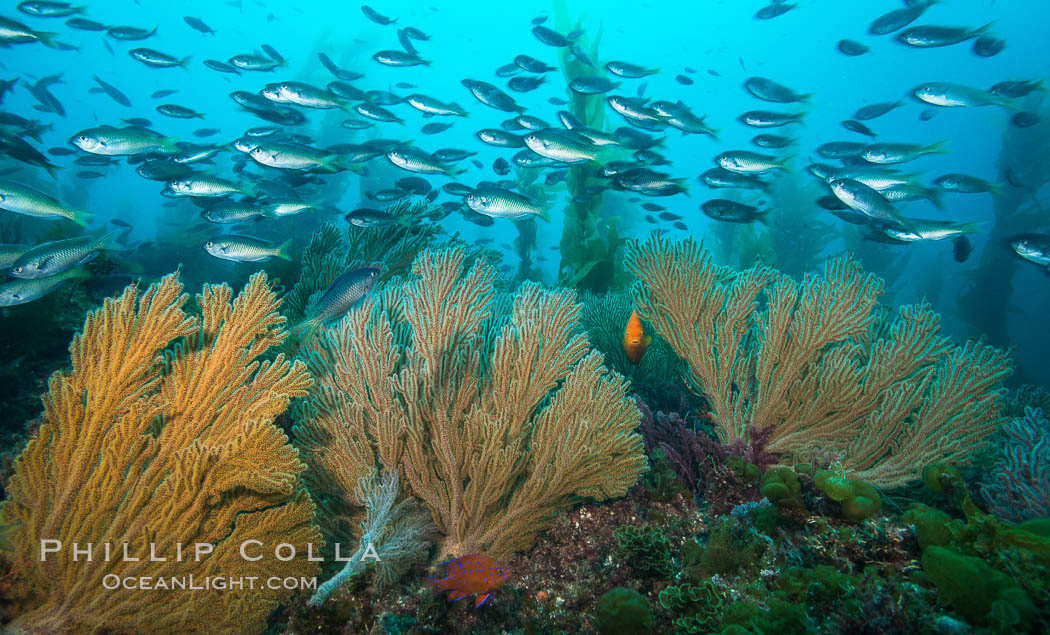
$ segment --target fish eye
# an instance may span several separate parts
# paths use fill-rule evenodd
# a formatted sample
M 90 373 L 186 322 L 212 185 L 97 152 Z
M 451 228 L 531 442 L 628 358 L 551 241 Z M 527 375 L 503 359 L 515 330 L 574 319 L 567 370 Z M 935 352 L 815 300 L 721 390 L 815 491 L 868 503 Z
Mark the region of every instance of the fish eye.
M 212 247 L 214 243 L 211 241 L 207 241 L 205 244 L 206 247 Z

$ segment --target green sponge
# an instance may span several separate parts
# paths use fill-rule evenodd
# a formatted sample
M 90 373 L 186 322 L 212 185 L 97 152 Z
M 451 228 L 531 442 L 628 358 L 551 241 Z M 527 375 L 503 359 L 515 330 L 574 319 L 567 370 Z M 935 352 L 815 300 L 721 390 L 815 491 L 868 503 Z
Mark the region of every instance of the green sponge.
M 786 508 L 805 509 L 801 495 L 801 488 L 796 474 L 791 468 L 784 466 L 773 466 L 763 475 L 760 485 L 760 492 L 776 507 Z
M 842 477 L 829 470 L 818 470 L 814 477 L 814 487 L 830 499 L 841 503 L 843 517 L 854 522 L 860 522 L 870 517 L 880 510 L 882 505 L 881 497 L 873 486 L 863 481 Z
M 636 591 L 622 587 L 617 587 L 604 594 L 599 600 L 596 607 L 597 629 L 601 635 L 647 635 L 651 633 L 652 619 L 647 598 Z
M 952 532 L 950 526 L 953 520 L 950 515 L 940 510 L 915 502 L 901 517 L 901 521 L 914 525 L 917 540 L 922 551 L 931 546 L 947 546 L 952 540 Z
M 1025 629 L 1029 628 L 1036 614 L 1036 610 L 1029 597 L 1008 575 L 993 568 L 980 558 L 963 555 L 944 547 L 930 546 L 924 552 L 922 558 L 923 570 L 936 587 L 941 600 L 949 604 L 972 623 L 984 626 L 994 619 L 998 622 L 1006 621 Z

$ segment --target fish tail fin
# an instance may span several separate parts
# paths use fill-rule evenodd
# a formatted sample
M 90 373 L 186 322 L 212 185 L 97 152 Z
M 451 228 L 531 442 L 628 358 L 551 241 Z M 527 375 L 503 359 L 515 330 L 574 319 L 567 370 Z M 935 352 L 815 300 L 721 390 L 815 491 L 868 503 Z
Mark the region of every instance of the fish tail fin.
M 460 105 L 456 102 L 452 102 L 448 105 L 454 110 L 458 111 L 456 114 L 463 117 L 470 117 L 469 113 Z
M 983 222 L 973 222 L 960 225 L 955 228 L 963 234 L 972 234 L 979 233 L 981 229 L 984 224 Z
M 53 32 L 33 32 L 39 42 L 48 47 L 54 49 L 60 48 L 58 43 L 55 39 L 58 34 Z
M 250 182 L 246 182 L 239 185 L 238 190 L 239 191 L 246 196 L 253 197 L 258 196 L 259 192 L 258 188 L 255 184 Z
M 971 33 L 973 36 L 977 36 L 985 34 L 988 31 L 997 23 L 997 20 L 993 20 L 972 31 Z
M 1024 109 L 1011 98 L 1000 96 L 990 98 L 991 102 L 996 105 L 1015 113 L 1022 111 Z
M 314 317 L 303 321 L 291 328 L 289 332 L 290 336 L 302 342 L 304 342 L 312 338 L 320 326 L 320 321 Z
M 88 279 L 92 277 L 92 274 L 87 270 L 83 268 L 78 267 L 70 272 L 68 278 L 70 280 L 79 281 Z
M 931 187 L 926 189 L 925 187 L 924 194 L 933 205 L 940 210 L 943 210 L 943 200 L 944 190 L 937 188 Z
M 292 260 L 291 252 L 292 238 L 289 238 L 277 247 L 276 257 L 289 261 Z
M 675 184 L 678 185 L 687 196 L 691 197 L 689 180 L 686 176 L 681 178 L 674 178 L 670 180 Z
M 184 70 L 189 70 L 188 66 L 193 56 L 188 56 L 179 61 L 178 66 Z
M 995 197 L 1001 196 L 1004 190 L 1001 184 L 995 183 L 989 183 L 989 192 Z
M 173 154 L 178 151 L 178 139 L 174 137 L 164 137 L 161 142 L 160 151 L 166 154 Z
M 100 235 L 98 243 L 98 248 L 102 250 L 117 251 L 122 251 L 127 250 L 126 240 L 131 231 L 131 227 L 122 227 L 107 233 L 104 228 L 98 231 Z
M 541 209 L 536 215 L 541 219 L 548 223 L 552 223 L 549 215 L 545 209 Z
M 948 145 L 949 140 L 946 139 L 931 145 L 927 146 L 922 151 L 927 154 L 945 154 L 949 152 Z
M 82 227 L 85 227 L 91 224 L 93 220 L 93 214 L 90 212 L 82 210 L 73 210 L 70 219 Z
M 797 158 L 798 154 L 794 154 L 786 157 L 777 162 L 777 167 L 783 170 L 788 171 L 790 170 L 789 164 L 793 162 Z
M 342 156 L 336 154 L 332 154 L 321 158 L 320 163 L 321 167 L 335 171 L 348 169 L 342 162 Z
M 811 99 L 814 95 L 814 93 L 807 93 L 803 94 L 796 94 L 797 99 L 803 103 L 809 104 Z

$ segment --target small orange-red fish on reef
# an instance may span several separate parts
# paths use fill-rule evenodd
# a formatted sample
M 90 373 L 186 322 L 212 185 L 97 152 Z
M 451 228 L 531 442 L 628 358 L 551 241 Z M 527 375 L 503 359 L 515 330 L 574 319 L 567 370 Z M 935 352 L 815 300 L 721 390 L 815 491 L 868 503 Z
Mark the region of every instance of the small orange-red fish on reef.
M 644 334 L 644 330 L 641 322 L 636 312 L 632 311 L 632 313 L 625 328 L 623 338 L 623 348 L 626 355 L 631 362 L 636 364 L 640 362 L 647 348 L 651 341 L 651 337 Z
M 468 554 L 447 562 L 446 577 L 442 579 L 427 578 L 423 579 L 437 591 L 451 591 L 448 597 L 450 601 L 456 601 L 477 593 L 475 607 L 479 606 L 487 600 L 491 592 L 501 586 L 507 579 L 509 575 L 508 571 L 498 563 L 487 556 L 476 554 Z

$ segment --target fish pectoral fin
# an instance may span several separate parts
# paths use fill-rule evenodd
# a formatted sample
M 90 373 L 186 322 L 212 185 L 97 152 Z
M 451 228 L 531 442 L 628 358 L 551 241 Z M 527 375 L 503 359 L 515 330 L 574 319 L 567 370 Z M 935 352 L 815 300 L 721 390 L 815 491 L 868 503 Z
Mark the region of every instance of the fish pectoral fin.
M 491 596 L 487 593 L 482 595 L 477 596 L 475 604 L 475 608 L 479 607 L 482 604 Z

